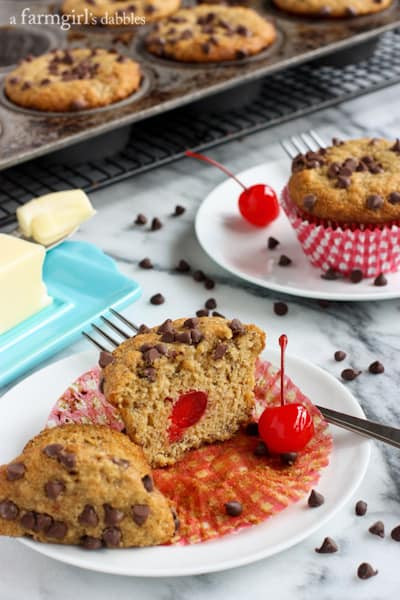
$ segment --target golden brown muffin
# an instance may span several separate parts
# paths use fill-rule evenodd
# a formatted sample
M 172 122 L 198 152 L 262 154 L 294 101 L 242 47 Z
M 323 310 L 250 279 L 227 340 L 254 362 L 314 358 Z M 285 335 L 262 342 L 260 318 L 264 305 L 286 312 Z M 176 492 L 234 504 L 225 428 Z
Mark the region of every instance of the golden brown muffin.
M 14 70 L 7 75 L 5 82 L 5 91 L 9 99 L 20 106 L 43 111 L 67 112 L 105 106 L 126 98 L 139 89 L 142 77 L 139 64 L 129 58 L 114 52 L 101 49 L 74 49 L 70 50 L 59 50 L 34 58 L 28 57 Z
M 365 138 L 341 142 L 336 140 L 335 145 L 319 151 L 297 156 L 293 161 L 292 174 L 288 186 L 290 197 L 302 215 L 343 224 L 386 224 L 400 219 L 400 140 L 395 142 L 382 139 Z
M 147 458 L 153 466 L 163 466 L 174 463 L 182 457 L 186 451 L 210 442 L 229 439 L 239 428 L 241 424 L 249 421 L 254 404 L 253 394 L 255 362 L 265 343 L 265 334 L 254 325 L 244 325 L 236 319 L 229 321 L 218 316 L 164 321 L 161 326 L 140 334 L 123 343 L 110 355 L 102 356 L 99 364 L 103 365 L 104 389 L 107 400 L 118 408 L 125 423 L 128 434 L 134 442 L 141 446 Z
M 84 24 L 83 20 L 88 13 L 93 20 L 88 24 L 107 26 L 142 25 L 149 22 L 153 22 L 168 16 L 178 10 L 181 4 L 181 0 L 64 0 L 62 7 L 63 14 L 73 16 L 75 23 L 77 18 L 82 20 L 78 24 Z M 125 21 L 118 20 L 118 17 L 127 17 Z
M 278 7 L 290 13 L 331 18 L 344 17 L 352 17 L 375 13 L 385 10 L 392 4 L 392 0 L 272 0 Z
M 127 436 L 106 427 L 87 425 L 66 425 L 45 430 L 28 443 L 20 456 L 7 465 L 0 466 L 0 535 L 13 536 L 27 535 L 40 542 L 80 545 L 88 549 L 97 549 L 103 546 L 114 548 L 159 545 L 172 539 L 175 530 L 174 515 L 167 500 L 154 486 L 149 465 L 144 458 L 142 451 L 130 441 Z
M 272 44 L 276 38 L 276 32 L 273 25 L 251 9 L 244 7 L 234 7 L 203 4 L 192 8 L 180 10 L 171 17 L 157 24 L 146 39 L 146 46 L 149 52 L 159 56 L 183 62 L 198 62 L 202 63 L 228 61 L 243 58 L 257 54 Z

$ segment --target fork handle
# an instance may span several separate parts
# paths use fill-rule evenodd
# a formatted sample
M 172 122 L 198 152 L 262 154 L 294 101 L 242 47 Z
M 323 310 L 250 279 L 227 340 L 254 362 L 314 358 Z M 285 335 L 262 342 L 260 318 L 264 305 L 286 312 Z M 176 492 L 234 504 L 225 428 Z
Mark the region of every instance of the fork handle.
M 333 424 L 368 438 L 373 438 L 400 449 L 400 429 L 349 415 L 327 408 L 317 406 L 318 409 L 329 423 Z

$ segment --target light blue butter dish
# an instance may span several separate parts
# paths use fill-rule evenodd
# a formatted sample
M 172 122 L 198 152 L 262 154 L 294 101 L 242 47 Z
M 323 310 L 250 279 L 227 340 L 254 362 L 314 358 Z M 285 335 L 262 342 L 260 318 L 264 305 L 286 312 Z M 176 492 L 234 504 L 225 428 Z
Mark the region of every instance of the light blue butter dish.
M 41 311 L 0 336 L 0 388 L 81 337 L 81 332 L 110 308 L 121 309 L 137 300 L 141 294 L 141 289 L 138 283 L 121 274 L 114 261 L 93 244 L 75 241 L 67 241 L 47 253 L 44 266 L 44 279 L 53 302 Z

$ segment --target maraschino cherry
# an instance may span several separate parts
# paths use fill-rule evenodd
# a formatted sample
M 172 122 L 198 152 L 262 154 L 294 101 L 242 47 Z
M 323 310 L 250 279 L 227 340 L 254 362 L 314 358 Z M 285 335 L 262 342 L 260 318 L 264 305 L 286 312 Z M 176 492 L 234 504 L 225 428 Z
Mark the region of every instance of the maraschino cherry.
M 292 452 L 298 452 L 303 449 L 314 435 L 314 429 L 313 420 L 309 412 L 306 407 L 299 403 L 286 404 L 284 396 L 285 352 L 288 341 L 286 335 L 282 335 L 279 339 L 281 351 L 281 366 L 280 375 L 281 383 L 280 387 L 281 399 L 281 405 L 277 407 L 266 408 L 262 414 L 259 421 L 259 433 L 271 453 L 282 454 Z
M 190 151 L 186 151 L 186 156 L 204 161 L 220 169 L 240 185 L 244 191 L 240 194 L 239 201 L 239 210 L 244 219 L 253 225 L 259 227 L 265 227 L 275 220 L 279 215 L 280 208 L 277 196 L 274 190 L 269 186 L 265 184 L 258 184 L 247 187 L 231 172 L 225 167 L 216 161 L 199 153 L 195 153 Z
M 171 422 L 168 432 L 168 435 L 170 443 L 179 441 L 183 436 L 185 429 L 197 423 L 203 415 L 207 407 L 208 397 L 206 393 L 201 391 L 188 391 L 188 392 L 181 394 L 178 399 L 174 404 L 170 418 Z

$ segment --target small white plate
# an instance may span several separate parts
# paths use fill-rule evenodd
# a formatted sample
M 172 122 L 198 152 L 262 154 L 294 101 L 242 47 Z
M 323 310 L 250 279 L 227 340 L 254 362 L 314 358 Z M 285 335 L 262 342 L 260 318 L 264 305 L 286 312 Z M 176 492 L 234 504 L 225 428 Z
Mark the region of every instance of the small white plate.
M 241 216 L 238 209 L 238 200 L 241 189 L 233 180 L 228 179 L 213 190 L 204 200 L 197 213 L 195 227 L 198 241 L 207 254 L 223 268 L 244 280 L 278 292 L 310 298 L 345 301 L 358 301 L 390 299 L 400 297 L 400 272 L 387 275 L 388 285 L 380 287 L 373 286 L 373 279 L 366 279 L 356 285 L 347 280 L 328 281 L 321 279 L 321 271 L 310 265 L 283 210 L 278 219 L 266 228 L 256 228 L 247 223 Z M 289 177 L 289 158 L 258 165 L 237 175 L 246 186 L 262 183 L 270 185 L 279 196 Z M 279 267 L 278 261 L 281 254 L 285 254 L 294 261 L 290 267 Z M 273 251 L 267 249 L 268 236 L 272 236 L 280 241 L 280 245 Z
M 158 577 L 192 575 L 219 571 L 247 564 L 273 555 L 299 543 L 331 519 L 352 496 L 362 481 L 367 468 L 370 452 L 370 444 L 362 438 L 333 426 L 334 445 L 329 466 L 323 471 L 318 490 L 325 495 L 326 501 L 318 510 L 309 510 L 303 500 L 261 524 L 215 541 L 188 546 L 170 546 L 139 549 L 89 551 L 76 547 L 39 543 L 26 539 L 20 539 L 22 543 L 47 556 L 72 565 L 99 572 L 131 576 Z M 16 386 L 0 400 L 0 463 L 8 462 L 17 456 L 27 441 L 41 430 L 55 401 L 72 381 L 95 364 L 97 357 L 92 351 L 66 358 L 34 374 Z M 318 368 L 300 359 L 288 356 L 287 363 L 287 373 L 300 388 L 314 403 L 325 404 L 328 398 L 330 408 L 363 417 L 363 413 L 357 402 L 347 389 L 330 375 Z M 267 351 L 263 357 L 278 365 L 279 357 L 277 352 Z

